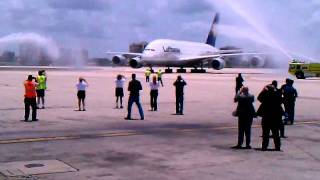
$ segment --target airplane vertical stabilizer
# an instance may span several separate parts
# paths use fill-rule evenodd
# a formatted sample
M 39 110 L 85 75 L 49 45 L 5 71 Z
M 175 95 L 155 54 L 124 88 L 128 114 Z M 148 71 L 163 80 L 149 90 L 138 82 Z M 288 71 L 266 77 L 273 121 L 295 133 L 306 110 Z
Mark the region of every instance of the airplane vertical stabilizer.
M 219 13 L 217 13 L 214 17 L 209 33 L 206 41 L 206 44 L 210 45 L 214 47 L 215 47 L 216 42 L 216 38 L 217 34 L 215 25 L 219 23 Z

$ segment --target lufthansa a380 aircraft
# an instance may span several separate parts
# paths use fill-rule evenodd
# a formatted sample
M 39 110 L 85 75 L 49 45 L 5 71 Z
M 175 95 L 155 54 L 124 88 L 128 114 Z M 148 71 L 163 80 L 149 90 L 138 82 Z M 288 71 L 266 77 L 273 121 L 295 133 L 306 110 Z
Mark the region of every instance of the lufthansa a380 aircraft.
M 151 42 L 145 48 L 142 53 L 111 52 L 108 52 L 108 54 L 115 54 L 112 59 L 113 64 L 123 64 L 127 63 L 133 68 L 140 68 L 144 66 L 152 67 L 156 66 L 167 67 L 165 71 L 167 73 L 171 73 L 172 71 L 171 67 L 181 67 L 176 71 L 180 73 L 187 71 L 183 67 L 193 67 L 192 72 L 206 72 L 203 68 L 204 64 L 208 65 L 214 69 L 219 70 L 225 67 L 225 61 L 222 57 L 256 54 L 260 53 L 244 53 L 239 50 L 220 50 L 215 47 L 216 37 L 215 25 L 219 22 L 219 14 L 216 14 L 213 21 L 207 38 L 206 43 L 191 42 L 187 41 L 182 41 L 167 39 L 158 39 Z

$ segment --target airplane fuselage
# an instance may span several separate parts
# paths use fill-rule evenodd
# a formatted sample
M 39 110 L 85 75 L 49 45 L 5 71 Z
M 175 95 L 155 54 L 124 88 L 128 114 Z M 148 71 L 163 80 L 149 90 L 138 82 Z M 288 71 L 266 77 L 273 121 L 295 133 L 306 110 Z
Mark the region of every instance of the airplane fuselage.
M 207 44 L 194 42 L 182 41 L 166 39 L 159 39 L 151 42 L 147 45 L 143 52 L 141 57 L 141 61 L 145 64 L 149 66 L 159 66 L 164 65 L 172 67 L 184 67 L 193 66 L 195 63 L 186 62 L 181 60 L 185 57 L 191 57 L 205 55 L 212 55 L 218 52 L 216 48 Z

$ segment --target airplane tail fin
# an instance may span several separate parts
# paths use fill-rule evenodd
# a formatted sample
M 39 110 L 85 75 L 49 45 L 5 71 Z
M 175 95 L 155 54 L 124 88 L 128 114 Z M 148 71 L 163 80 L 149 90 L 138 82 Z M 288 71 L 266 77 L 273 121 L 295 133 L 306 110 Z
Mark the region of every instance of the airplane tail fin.
M 219 16 L 220 16 L 218 12 L 214 17 L 209 33 L 206 41 L 206 44 L 210 45 L 214 47 L 215 47 L 216 42 L 216 38 L 217 34 L 215 24 L 216 26 L 219 22 L 219 18 L 220 20 Z

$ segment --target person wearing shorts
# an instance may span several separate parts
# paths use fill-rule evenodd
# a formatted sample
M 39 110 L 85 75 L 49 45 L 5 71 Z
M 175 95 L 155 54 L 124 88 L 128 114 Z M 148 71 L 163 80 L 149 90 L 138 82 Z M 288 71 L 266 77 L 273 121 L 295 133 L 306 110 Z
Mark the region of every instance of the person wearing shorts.
M 119 99 L 120 101 L 120 108 L 123 108 L 123 104 L 122 101 L 123 103 L 122 99 L 124 95 L 123 88 L 125 80 L 124 76 L 119 74 L 118 76 L 117 74 L 117 79 L 115 81 L 116 86 L 115 90 L 116 102 L 116 108 L 119 108 Z
M 79 83 L 77 84 L 76 85 L 77 89 L 78 105 L 78 110 L 81 111 L 86 111 L 85 104 L 86 92 L 86 88 L 89 86 L 87 82 L 84 78 L 80 77 L 79 79 Z M 81 103 L 82 105 L 82 110 L 81 107 Z

